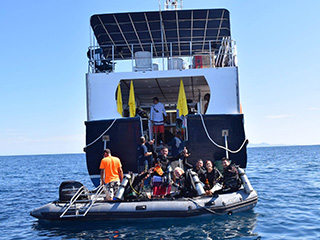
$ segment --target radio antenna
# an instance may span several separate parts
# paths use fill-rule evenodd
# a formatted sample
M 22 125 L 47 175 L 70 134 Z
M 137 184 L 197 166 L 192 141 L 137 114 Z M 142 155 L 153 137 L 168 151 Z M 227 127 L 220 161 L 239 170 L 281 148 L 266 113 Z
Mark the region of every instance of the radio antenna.
M 179 10 L 183 8 L 183 0 L 165 0 L 164 5 L 164 10 Z

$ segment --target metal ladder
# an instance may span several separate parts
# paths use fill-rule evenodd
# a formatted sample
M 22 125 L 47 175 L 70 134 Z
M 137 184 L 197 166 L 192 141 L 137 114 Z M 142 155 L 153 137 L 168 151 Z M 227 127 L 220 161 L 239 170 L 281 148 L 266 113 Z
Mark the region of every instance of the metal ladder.
M 93 205 L 104 191 L 105 190 L 104 185 L 100 185 L 102 186 L 99 186 L 96 192 L 89 201 L 87 200 L 78 200 L 80 196 L 86 195 L 90 197 L 90 193 L 88 189 L 84 186 L 83 186 L 76 192 L 67 205 L 67 207 L 64 211 L 60 216 L 60 218 L 75 217 L 85 217 L 86 215 L 92 207 Z M 75 214 L 68 214 L 66 213 L 70 210 L 75 210 Z M 77 203 L 83 203 L 86 202 L 90 204 L 88 205 L 81 205 L 83 204 L 77 206 Z M 80 213 L 80 209 L 82 212 L 84 213 Z
M 215 65 L 219 67 L 224 67 L 225 65 L 229 65 L 231 64 L 232 54 L 231 41 L 230 37 L 223 37 L 221 41 L 221 45 L 219 49 Z

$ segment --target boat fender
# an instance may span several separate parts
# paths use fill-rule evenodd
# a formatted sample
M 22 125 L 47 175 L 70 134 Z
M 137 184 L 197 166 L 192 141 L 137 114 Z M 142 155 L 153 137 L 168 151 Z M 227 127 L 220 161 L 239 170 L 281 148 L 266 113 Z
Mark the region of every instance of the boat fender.
M 203 187 L 202 183 L 199 179 L 198 174 L 193 171 L 191 171 L 191 175 L 195 185 L 198 196 L 205 195 L 205 191 Z
M 245 192 L 249 194 L 249 193 L 253 191 L 253 188 L 244 170 L 245 169 L 243 169 L 239 167 L 238 170 L 239 175 L 242 181 L 243 185 L 245 189 Z
M 131 178 L 132 177 L 128 174 L 125 174 L 123 179 L 121 183 L 118 191 L 115 197 L 115 198 L 119 200 L 123 200 L 124 196 L 124 194 L 127 184 L 128 186 L 129 181 Z

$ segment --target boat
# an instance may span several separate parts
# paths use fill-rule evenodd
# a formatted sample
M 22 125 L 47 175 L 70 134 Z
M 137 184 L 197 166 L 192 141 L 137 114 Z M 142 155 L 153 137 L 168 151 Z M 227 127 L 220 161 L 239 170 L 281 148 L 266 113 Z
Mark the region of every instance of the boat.
M 237 212 L 250 210 L 257 204 L 257 193 L 253 190 L 248 193 L 244 187 L 236 192 L 210 196 L 201 196 L 190 198 L 171 198 L 159 199 L 139 200 L 141 199 L 123 201 L 119 200 L 115 201 L 105 201 L 102 196 L 103 190 L 103 186 L 92 192 L 88 191 L 83 185 L 73 196 L 70 200 L 65 199 L 54 201 L 39 208 L 33 210 L 30 215 L 41 220 L 59 221 L 72 220 L 89 220 L 106 221 L 144 219 L 179 218 L 192 217 L 211 214 L 215 215 L 232 214 Z
M 182 10 L 182 0 L 166 0 L 164 10 L 154 11 L 99 14 L 91 16 L 90 23 L 93 33 L 87 54 L 89 59 L 86 77 L 87 103 L 86 140 L 85 150 L 88 173 L 96 189 L 92 191 L 78 183 L 64 190 L 74 193 L 68 198 L 55 201 L 32 211 L 31 215 L 37 218 L 51 220 L 78 219 L 112 220 L 117 219 L 175 217 L 187 217 L 210 213 L 218 214 L 229 213 L 251 209 L 257 204 L 258 196 L 243 171 L 242 187 L 236 192 L 210 196 L 206 196 L 200 193 L 194 198 L 173 198 L 155 199 L 151 197 L 143 199 L 125 199 L 119 198 L 115 201 L 105 201 L 103 197 L 103 188 L 100 184 L 100 163 L 104 149 L 108 148 L 112 150 L 112 155 L 120 157 L 124 173 L 138 173 L 137 148 L 141 136 L 156 140 L 160 146 L 169 142 L 177 131 L 181 131 L 187 148 L 192 153 L 188 160 L 192 165 L 199 159 L 209 159 L 216 162 L 218 169 L 220 160 L 225 156 L 240 168 L 245 170 L 247 163 L 246 140 L 244 128 L 244 118 L 241 109 L 236 44 L 231 38 L 230 21 L 230 12 L 226 9 L 206 9 Z M 165 107 L 167 114 L 165 118 L 165 142 L 161 142 L 158 136 L 153 134 L 150 113 L 153 97 L 158 97 Z M 179 112 L 179 92 L 183 89 L 186 111 L 182 116 Z

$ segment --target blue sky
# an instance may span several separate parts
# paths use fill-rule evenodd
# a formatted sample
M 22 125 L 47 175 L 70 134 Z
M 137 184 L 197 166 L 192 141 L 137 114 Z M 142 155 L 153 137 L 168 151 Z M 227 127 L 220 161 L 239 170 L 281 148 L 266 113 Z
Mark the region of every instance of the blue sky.
M 121 1 L 41 0 L 14 0 L 3 2 L 0 9 L 1 53 L 0 64 L 1 68 L 0 75 L 0 155 L 68 153 L 80 153 L 85 143 L 85 128 L 84 123 L 86 119 L 85 76 L 87 69 L 86 51 L 89 44 L 89 19 L 91 15 L 98 13 L 127 12 L 131 11 L 158 10 L 158 0 L 139 1 L 135 0 Z M 319 12 L 320 1 L 316 0 L 258 0 L 183 0 L 184 9 L 207 8 L 227 8 L 231 14 L 232 38 L 237 41 L 240 79 L 240 94 L 245 120 L 246 133 L 251 143 L 262 143 L 295 145 L 320 144 L 320 83 L 318 73 L 320 66 L 319 30 L 320 22 Z

